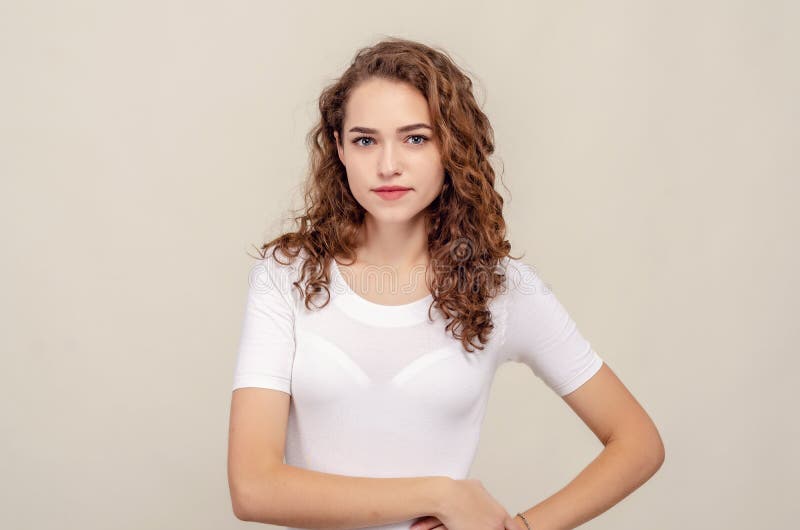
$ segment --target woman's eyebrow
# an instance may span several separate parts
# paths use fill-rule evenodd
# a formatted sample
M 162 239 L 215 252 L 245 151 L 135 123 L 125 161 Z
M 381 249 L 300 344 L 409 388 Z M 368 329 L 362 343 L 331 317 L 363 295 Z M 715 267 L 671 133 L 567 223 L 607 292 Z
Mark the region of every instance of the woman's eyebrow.
M 430 126 L 424 123 L 417 123 L 415 124 L 407 125 L 399 128 L 395 131 L 399 133 L 406 132 L 420 128 L 426 128 L 432 130 Z M 353 132 L 370 134 L 374 134 L 379 133 L 377 129 L 370 128 L 358 126 L 350 128 L 349 132 Z

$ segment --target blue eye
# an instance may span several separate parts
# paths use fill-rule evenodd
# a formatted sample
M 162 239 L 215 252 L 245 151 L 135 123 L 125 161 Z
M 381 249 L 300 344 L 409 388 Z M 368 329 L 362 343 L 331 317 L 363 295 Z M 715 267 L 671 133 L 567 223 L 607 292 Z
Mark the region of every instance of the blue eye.
M 364 144 L 360 144 L 359 142 L 364 139 L 368 140 L 372 140 L 372 138 L 371 137 L 363 136 L 361 137 L 359 137 L 353 140 L 353 143 L 359 145 L 364 146 Z
M 360 146 L 365 147 L 370 144 L 359 143 L 363 140 L 367 140 L 374 141 L 373 137 L 366 136 L 362 136 L 354 139 L 352 143 Z M 422 140 L 418 142 L 412 142 L 412 145 L 422 145 L 429 140 L 427 136 L 421 135 L 412 135 L 406 138 L 418 138 Z

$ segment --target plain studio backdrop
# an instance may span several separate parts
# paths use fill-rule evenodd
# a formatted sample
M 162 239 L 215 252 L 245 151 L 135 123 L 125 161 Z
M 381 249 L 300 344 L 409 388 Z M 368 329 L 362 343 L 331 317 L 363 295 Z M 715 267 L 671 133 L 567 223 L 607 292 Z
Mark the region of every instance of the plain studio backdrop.
M 304 136 L 317 118 L 316 98 L 322 88 L 343 71 L 357 49 L 391 34 L 442 47 L 475 79 L 477 99 L 495 126 L 498 169 L 514 253 L 526 253 L 593 345 L 652 416 L 664 439 L 667 460 L 653 479 L 585 527 L 600 530 L 795 529 L 800 459 L 796 386 L 798 369 L 798 124 L 800 6 L 789 1 L 430 2 L 116 2 L 3 1 L 0 11 L 0 202 L 3 260 L 0 473 L 0 527 L 11 529 L 223 529 L 243 526 L 232 514 L 226 474 L 227 429 L 232 378 L 254 245 L 279 232 L 288 207 L 297 205 L 307 162 Z M 496 374 L 477 458 L 471 471 L 511 513 L 529 508 L 567 484 L 603 447 L 573 412 L 522 364 L 505 364 Z

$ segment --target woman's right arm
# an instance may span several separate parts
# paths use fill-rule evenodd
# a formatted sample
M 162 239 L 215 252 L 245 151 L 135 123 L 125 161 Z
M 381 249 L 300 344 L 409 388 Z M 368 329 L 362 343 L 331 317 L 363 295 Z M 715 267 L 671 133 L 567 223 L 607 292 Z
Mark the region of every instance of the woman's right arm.
M 271 469 L 261 480 L 250 484 L 246 493 L 240 501 L 242 513 L 236 515 L 242 520 L 289 527 L 340 530 L 387 524 L 440 513 L 439 506 L 449 479 L 445 477 L 372 478 L 347 476 L 318 472 L 284 464 L 280 464 Z
M 454 480 L 445 476 L 394 478 L 379 478 L 357 477 L 325 473 L 301 468 L 283 463 L 290 394 L 275 389 L 247 387 L 234 390 L 232 397 L 228 446 L 228 479 L 234 514 L 241 520 L 299 528 L 314 528 L 336 530 L 382 525 L 429 515 L 444 516 L 442 509 Z

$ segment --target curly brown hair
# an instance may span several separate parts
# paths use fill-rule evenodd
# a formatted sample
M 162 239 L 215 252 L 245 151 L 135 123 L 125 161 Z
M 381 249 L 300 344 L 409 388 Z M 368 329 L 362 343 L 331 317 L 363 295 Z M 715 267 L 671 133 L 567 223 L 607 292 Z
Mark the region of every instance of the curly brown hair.
M 264 259 L 271 247 L 273 259 L 278 249 L 293 261 L 303 251 L 302 275 L 293 284 L 304 298 L 306 307 L 311 309 L 311 298 L 325 290 L 328 295 L 321 309 L 330 301 L 329 263 L 336 255 L 355 260 L 359 232 L 366 211 L 354 198 L 348 186 L 345 168 L 338 157 L 334 131 L 342 138 L 345 107 L 349 95 L 360 83 L 375 77 L 408 83 L 425 95 L 433 123 L 433 134 L 441 140 L 441 154 L 445 177 L 442 192 L 425 210 L 429 259 L 428 268 L 434 267 L 427 286 L 434 298 L 427 311 L 430 320 L 432 307 L 437 307 L 449 322 L 446 327 L 467 351 L 482 350 L 494 325 L 488 307 L 489 300 L 498 294 L 506 277 L 502 261 L 510 252 L 511 245 L 506 239 L 506 224 L 502 214 L 503 198 L 494 188 L 495 173 L 488 158 L 494 151 L 494 130 L 474 98 L 471 78 L 460 70 L 446 51 L 402 38 L 388 37 L 374 45 L 358 50 L 350 65 L 340 77 L 322 91 L 318 101 L 320 120 L 306 136 L 310 154 L 310 165 L 303 191 L 305 206 L 292 216 L 296 229 L 275 238 L 259 247 L 260 258 Z M 300 285 L 308 275 L 305 287 Z

